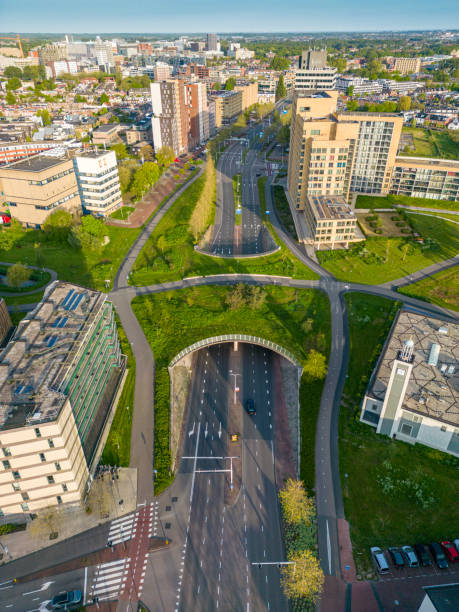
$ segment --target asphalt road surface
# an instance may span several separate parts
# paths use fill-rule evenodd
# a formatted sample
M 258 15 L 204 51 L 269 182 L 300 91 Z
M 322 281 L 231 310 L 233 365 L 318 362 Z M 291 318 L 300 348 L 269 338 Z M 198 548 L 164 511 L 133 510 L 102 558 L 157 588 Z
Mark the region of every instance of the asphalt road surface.
M 213 611 L 218 610 L 231 611 L 288 610 L 280 586 L 280 573 L 277 565 L 257 567 L 259 562 L 278 561 L 283 559 L 277 500 L 274 478 L 272 382 L 270 350 L 240 343 L 238 352 L 233 351 L 233 344 L 224 344 L 202 350 L 198 356 L 194 377 L 184 454 L 180 470 L 188 472 L 191 478 L 189 528 L 183 555 L 184 567 L 183 581 L 179 586 L 177 610 Z M 242 487 L 235 503 L 227 507 L 224 502 L 224 473 L 215 470 L 230 469 L 230 461 L 214 457 L 224 457 L 232 452 L 226 429 L 228 407 L 235 399 L 235 379 L 240 390 L 236 394 L 236 410 L 243 410 L 242 445 Z M 257 414 L 251 418 L 241 406 L 249 396 L 256 402 Z

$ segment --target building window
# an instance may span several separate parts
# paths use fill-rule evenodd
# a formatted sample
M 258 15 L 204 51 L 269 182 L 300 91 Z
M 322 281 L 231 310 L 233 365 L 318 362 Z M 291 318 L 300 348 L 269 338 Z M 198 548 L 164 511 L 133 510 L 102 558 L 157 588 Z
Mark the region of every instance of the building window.
M 49 439 L 48 438 L 48 443 L 50 448 L 54 448 L 54 444 L 53 440 Z
M 13 478 L 16 480 L 20 479 L 20 475 L 19 471 L 14 471 L 12 472 L 13 474 Z
M 39 455 L 41 462 L 45 462 L 46 460 L 44 453 L 40 453 Z
M 56 470 L 59 471 L 61 470 L 61 466 L 59 462 L 56 462 L 55 465 Z
M 53 484 L 55 483 L 54 478 L 52 475 L 51 476 L 47 476 L 48 485 L 49 484 Z
M 29 500 L 29 496 L 28 493 L 24 492 L 21 494 L 22 496 L 23 501 L 27 501 Z
M 3 460 L 5 461 L 2 461 L 4 469 L 6 470 L 11 468 L 10 462 L 7 460 Z
M 22 504 L 21 502 L 21 507 L 23 511 L 29 511 L 29 508 L 27 503 L 23 502 Z
M 62 486 L 63 492 L 67 492 L 68 490 L 68 488 L 66 484 L 62 484 Z
M 39 428 L 35 428 L 35 431 L 34 429 L 36 437 L 39 438 L 41 437 L 41 433 Z
M 58 504 L 62 504 L 62 500 L 61 496 L 57 496 L 57 502 Z
M 1 450 L 3 450 L 3 453 L 5 457 L 11 456 L 11 452 L 9 447 L 5 447 Z
M 12 483 L 13 490 L 16 492 L 20 490 L 20 485 L 17 483 Z
M 412 426 L 408 424 L 404 423 L 401 428 L 401 433 L 408 436 L 412 436 Z
M 4 513 L 0 507 L 0 517 L 3 517 L 4 515 Z

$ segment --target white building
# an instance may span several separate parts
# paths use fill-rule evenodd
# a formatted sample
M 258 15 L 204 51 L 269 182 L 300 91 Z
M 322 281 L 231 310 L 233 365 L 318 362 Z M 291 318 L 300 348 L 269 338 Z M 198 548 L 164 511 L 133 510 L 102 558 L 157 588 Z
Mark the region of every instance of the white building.
M 353 94 L 380 94 L 383 90 L 383 85 L 381 81 L 377 80 L 369 80 L 369 79 L 360 77 L 339 75 L 336 81 L 336 89 L 337 89 L 346 93 L 349 87 L 353 87 Z
M 419 443 L 459 457 L 459 324 L 448 323 L 406 310 L 402 310 L 394 323 L 370 382 L 362 404 L 360 420 L 374 427 L 378 433 L 413 444 Z
M 121 206 L 122 202 L 116 156 L 115 151 L 94 151 L 74 157 L 74 166 L 77 179 L 81 202 L 84 212 L 104 217 L 108 215 Z

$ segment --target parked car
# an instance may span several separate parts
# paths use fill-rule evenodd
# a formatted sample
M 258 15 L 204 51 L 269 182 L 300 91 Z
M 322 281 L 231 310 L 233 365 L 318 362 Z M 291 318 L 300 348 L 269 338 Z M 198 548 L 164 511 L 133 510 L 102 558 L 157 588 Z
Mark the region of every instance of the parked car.
M 455 539 L 454 542 L 453 542 L 456 547 L 456 548 L 458 551 L 459 553 L 459 539 Z
M 7 224 L 7 225 L 11 223 L 11 217 L 9 214 L 5 213 L 1 212 L 3 213 L 0 213 L 0 224 Z
M 431 552 L 434 560 L 437 565 L 439 569 L 444 569 L 448 568 L 448 562 L 446 558 L 445 554 L 440 544 L 436 542 L 432 542 L 429 546 Z
M 384 574 L 389 572 L 389 566 L 383 551 L 378 547 L 371 547 L 370 550 L 371 554 L 377 570 L 379 574 Z
M 60 594 L 53 597 L 50 603 L 52 610 L 68 610 L 82 602 L 82 592 L 79 590 L 72 590 Z
M 419 567 L 419 562 L 415 552 L 411 546 L 407 545 L 406 545 L 402 547 L 402 553 L 405 559 L 406 563 L 408 567 Z
M 449 560 L 451 562 L 459 561 L 459 553 L 453 543 L 449 541 L 443 541 L 442 540 L 441 545 Z
M 404 558 L 400 549 L 401 548 L 395 547 L 390 547 L 388 550 L 391 557 L 393 563 L 396 568 L 399 569 L 403 568 L 405 564 L 404 559 Z
M 254 400 L 250 398 L 246 400 L 246 405 L 245 403 L 247 413 L 251 416 L 255 415 L 256 413 L 256 411 L 254 401 Z
M 423 544 L 416 544 L 414 547 L 415 552 L 420 562 L 421 566 L 427 567 L 432 565 L 432 560 L 427 546 Z

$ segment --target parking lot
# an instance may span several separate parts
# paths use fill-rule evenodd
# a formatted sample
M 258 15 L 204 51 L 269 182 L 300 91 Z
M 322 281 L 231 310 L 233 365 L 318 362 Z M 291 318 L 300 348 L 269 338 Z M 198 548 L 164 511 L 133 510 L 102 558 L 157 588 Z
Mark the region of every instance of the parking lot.
M 380 582 L 390 582 L 396 580 L 407 580 L 417 578 L 424 578 L 427 580 L 440 576 L 449 577 L 449 581 L 454 581 L 459 580 L 459 563 L 449 563 L 448 568 L 440 569 L 433 563 L 433 565 L 429 567 L 422 567 L 414 568 L 404 567 L 399 569 L 394 567 L 394 566 L 387 551 L 384 551 L 385 555 L 390 567 L 390 572 L 383 574 L 378 574 L 377 580 Z

